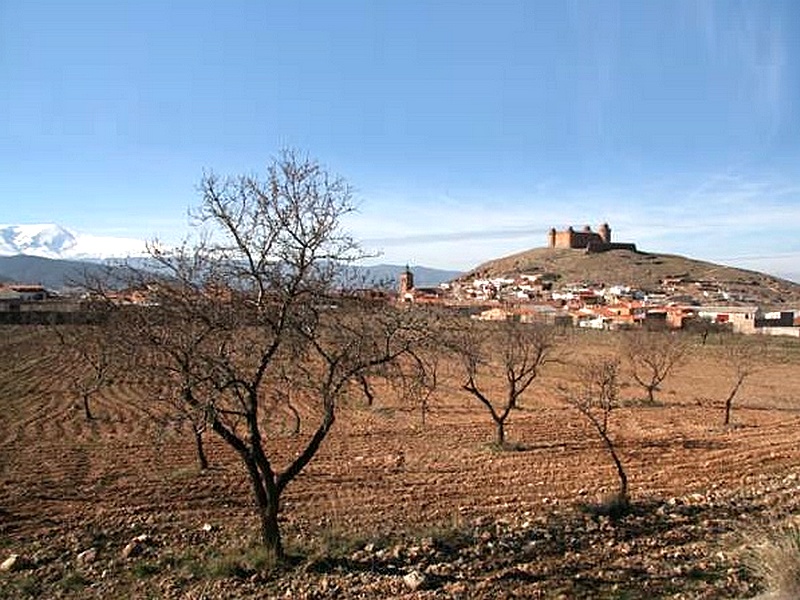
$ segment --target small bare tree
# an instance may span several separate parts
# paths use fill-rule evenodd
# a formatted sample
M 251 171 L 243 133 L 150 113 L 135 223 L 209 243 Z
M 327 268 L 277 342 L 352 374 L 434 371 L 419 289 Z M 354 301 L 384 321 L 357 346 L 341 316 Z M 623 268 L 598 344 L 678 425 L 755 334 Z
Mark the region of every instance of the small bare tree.
M 500 448 L 506 445 L 506 422 L 512 410 L 518 407 L 520 399 L 541 373 L 541 369 L 554 359 L 553 354 L 556 344 L 555 329 L 549 325 L 521 323 L 517 321 L 506 321 L 499 324 L 474 321 L 458 325 L 458 331 L 451 339 L 450 346 L 459 358 L 464 379 L 462 389 L 478 400 L 488 411 L 496 427 L 495 441 Z M 502 390 L 501 397 L 497 398 L 493 389 L 496 385 Z
M 437 390 L 439 380 L 441 347 L 430 342 L 436 339 L 434 331 L 436 327 L 436 319 L 430 316 L 430 330 L 431 336 L 427 342 L 420 343 L 400 360 L 396 361 L 388 368 L 382 368 L 379 376 L 386 381 L 395 394 L 401 398 L 410 410 L 420 410 L 421 425 L 425 426 L 428 416 L 432 409 L 432 401 Z
M 700 335 L 701 345 L 705 346 L 711 334 L 718 336 L 726 336 L 732 334 L 732 328 L 730 323 L 717 323 L 705 318 L 697 317 L 684 320 L 683 331 L 690 334 L 695 333 Z
M 665 331 L 649 331 L 641 330 L 626 333 L 624 340 L 624 346 L 633 379 L 646 391 L 648 404 L 656 404 L 655 392 L 659 390 L 662 383 L 685 358 L 689 349 L 689 345 L 686 339 L 678 333 Z
M 760 357 L 764 355 L 765 347 L 761 340 L 749 339 L 741 335 L 735 335 L 726 340 L 723 349 L 723 360 L 727 368 L 733 373 L 733 384 L 724 402 L 724 413 L 723 424 L 726 426 L 730 425 L 734 400 L 745 381 L 758 370 Z
M 108 303 L 99 298 L 84 303 L 77 322 L 52 326 L 60 342 L 57 350 L 72 366 L 66 373 L 71 388 L 81 400 L 85 419 L 91 422 L 95 417 L 91 407 L 93 398 L 105 388 L 113 384 L 122 371 L 119 337 L 120 333 L 117 316 Z
M 208 233 L 197 242 L 170 251 L 153 246 L 152 257 L 161 266 L 160 275 L 139 283 L 151 294 L 147 307 L 131 312 L 138 341 L 147 346 L 158 369 L 171 375 L 179 399 L 189 411 L 206 417 L 209 428 L 236 452 L 251 483 L 263 544 L 278 557 L 284 556 L 278 517 L 283 492 L 314 457 L 336 420 L 337 407 L 363 375 L 401 358 L 428 335 L 424 317 L 414 310 L 398 310 L 389 305 L 344 293 L 338 275 L 342 265 L 363 256 L 356 243 L 341 228 L 342 219 L 353 210 L 350 188 L 340 178 L 332 177 L 315 162 L 287 151 L 270 165 L 266 179 L 243 177 L 223 179 L 208 174 L 201 183 L 202 201 L 196 216 Z M 313 424 L 307 431 L 297 423 L 292 452 L 284 457 L 269 448 L 270 413 L 290 393 L 303 401 L 304 417 Z
M 425 329 L 426 335 L 418 338 L 414 346 L 391 362 L 379 364 L 358 374 L 353 383 L 353 388 L 358 389 L 369 407 L 374 407 L 377 390 L 391 390 L 409 411 L 419 410 L 423 427 L 432 408 L 432 402 L 439 383 L 440 363 L 445 337 L 443 333 L 451 323 L 452 316 L 448 311 L 410 305 L 404 305 L 401 310 L 405 312 Z
M 437 350 L 423 355 L 417 354 L 414 357 L 414 369 L 411 376 L 409 388 L 414 404 L 418 405 L 420 412 L 422 426 L 426 425 L 427 416 L 431 411 L 431 403 L 438 386 L 439 378 L 439 364 L 440 360 L 439 351 Z
M 609 430 L 611 415 L 618 406 L 620 367 L 619 358 L 600 358 L 586 362 L 578 368 L 579 383 L 573 390 L 568 390 L 565 396 L 566 401 L 580 412 L 589 422 L 599 435 L 614 463 L 619 481 L 619 489 L 614 504 L 616 510 L 626 510 L 629 502 L 628 478 L 618 451 L 616 443 Z
M 172 427 L 180 429 L 188 425 L 193 438 L 198 465 L 201 471 L 207 470 L 210 466 L 205 449 L 204 437 L 208 429 L 209 420 L 203 406 L 189 401 L 199 385 L 191 381 L 192 373 L 186 366 L 174 370 L 164 369 L 155 364 L 150 363 L 147 368 L 151 378 L 145 383 L 148 390 L 148 400 L 152 400 L 160 404 L 164 410 L 150 414 L 165 429 Z

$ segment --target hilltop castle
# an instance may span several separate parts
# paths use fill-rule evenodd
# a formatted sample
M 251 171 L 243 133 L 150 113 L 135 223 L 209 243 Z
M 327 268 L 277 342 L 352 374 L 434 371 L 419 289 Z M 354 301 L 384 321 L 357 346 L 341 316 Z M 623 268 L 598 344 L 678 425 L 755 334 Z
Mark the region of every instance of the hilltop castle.
M 603 223 L 596 232 L 592 231 L 591 227 L 587 225 L 580 231 L 576 231 L 572 226 L 562 232 L 552 228 L 548 231 L 548 247 L 553 248 L 583 249 L 588 253 L 604 252 L 609 250 L 624 249 L 636 252 L 636 246 L 632 243 L 612 243 L 611 238 L 611 229 L 608 223 Z

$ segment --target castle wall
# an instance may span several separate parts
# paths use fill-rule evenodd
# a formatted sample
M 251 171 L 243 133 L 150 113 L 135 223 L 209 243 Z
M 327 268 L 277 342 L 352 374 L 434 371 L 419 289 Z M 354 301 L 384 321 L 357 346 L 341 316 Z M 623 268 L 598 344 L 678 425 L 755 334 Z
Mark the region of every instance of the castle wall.
M 607 223 L 603 223 L 597 232 L 592 231 L 588 225 L 578 232 L 572 226 L 563 231 L 556 231 L 554 227 L 548 231 L 548 247 L 555 248 L 584 249 L 590 253 L 604 252 L 610 250 L 623 249 L 636 251 L 635 244 L 611 242 L 611 229 Z
M 599 253 L 611 250 L 628 250 L 633 252 L 637 252 L 636 244 L 632 243 L 621 243 L 615 242 L 611 243 L 599 242 L 600 243 L 592 242 L 586 246 L 587 253 Z
M 579 232 L 571 227 L 563 231 L 557 231 L 552 227 L 548 232 L 548 247 L 555 248 L 583 249 L 590 253 L 598 253 L 613 250 L 623 249 L 637 252 L 635 244 L 629 243 L 619 243 L 611 242 L 611 230 L 607 223 L 603 223 L 597 232 L 593 232 L 588 225 Z
M 553 247 L 562 248 L 583 249 L 593 243 L 598 244 L 604 243 L 604 241 L 598 233 L 592 232 L 577 232 L 568 230 L 555 233 L 554 242 Z M 551 244 L 553 240 L 551 235 Z

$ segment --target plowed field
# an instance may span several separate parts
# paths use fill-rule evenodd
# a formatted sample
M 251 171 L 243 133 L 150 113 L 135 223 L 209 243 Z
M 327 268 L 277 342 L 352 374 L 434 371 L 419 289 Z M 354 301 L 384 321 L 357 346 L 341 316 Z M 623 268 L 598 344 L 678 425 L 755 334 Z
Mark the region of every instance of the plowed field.
M 171 589 L 162 575 L 134 574 L 118 553 L 135 534 L 156 535 L 161 548 L 206 549 L 245 546 L 258 527 L 245 474 L 233 452 L 211 434 L 205 435 L 211 470 L 198 471 L 192 435 L 187 428 L 162 426 L 148 415 L 161 409 L 149 404 L 142 385 L 121 381 L 100 392 L 92 401 L 96 420 L 88 421 L 68 383 L 71 369 L 78 368 L 47 349 L 57 343 L 46 329 L 5 327 L 0 334 L 0 558 L 15 553 L 27 558 L 29 569 L 1 575 L 0 594 L 83 596 L 108 594 L 205 597 L 193 582 Z M 507 422 L 507 436 L 520 450 L 500 452 L 491 446 L 494 430 L 488 411 L 460 390 L 455 366 L 450 364 L 424 424 L 419 409 L 404 405 L 390 394 L 379 395 L 372 408 L 357 400 L 341 408 L 335 426 L 313 462 L 287 490 L 282 508 L 286 544 L 308 545 L 323 535 L 372 539 L 452 525 L 533 519 L 591 502 L 616 489 L 616 475 L 608 454 L 583 417 L 559 397 L 558 386 L 572 375 L 566 363 L 545 370 Z M 648 406 L 636 400 L 643 392 L 628 384 L 622 389 L 625 405 L 613 413 L 610 428 L 628 472 L 634 502 L 657 504 L 688 498 L 729 498 L 755 488 L 770 493 L 770 515 L 795 510 L 797 485 L 772 486 L 772 481 L 795 481 L 800 465 L 800 343 L 776 339 L 760 359 L 760 369 L 746 381 L 735 402 L 732 427 L 722 427 L 722 402 L 733 382 L 716 340 L 704 346 L 697 345 L 690 361 L 664 382 L 657 406 Z M 565 343 L 565 358 L 610 348 L 614 335 L 575 334 Z M 288 456 L 298 443 L 287 428 L 277 427 L 268 443 L 276 456 Z M 80 571 L 74 556 L 90 547 L 99 547 L 104 569 Z M 728 551 L 712 530 L 708 530 L 709 552 Z M 477 597 L 475 578 L 460 597 Z M 335 597 L 349 597 L 348 590 L 339 587 Z M 763 518 L 753 516 L 753 526 L 764 527 Z M 513 596 L 514 584 L 501 588 Z M 313 427 L 304 422 L 301 437 Z M 209 596 L 218 588 L 206 582 Z M 301 407 L 308 418 L 313 407 Z

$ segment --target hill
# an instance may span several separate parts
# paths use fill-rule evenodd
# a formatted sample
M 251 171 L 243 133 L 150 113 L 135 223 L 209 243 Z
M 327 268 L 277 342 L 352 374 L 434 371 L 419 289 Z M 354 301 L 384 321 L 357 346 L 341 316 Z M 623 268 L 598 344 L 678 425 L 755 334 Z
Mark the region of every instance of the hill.
M 766 306 L 800 306 L 800 285 L 789 281 L 758 272 L 725 266 L 675 255 L 650 253 L 625 250 L 613 250 L 601 253 L 587 253 L 582 250 L 555 248 L 536 248 L 485 262 L 462 276 L 461 280 L 510 276 L 523 273 L 551 273 L 557 275 L 559 283 L 588 282 L 625 285 L 647 290 L 659 289 L 664 280 L 673 280 L 688 288 L 697 289 L 702 286 L 716 286 L 733 296 Z

